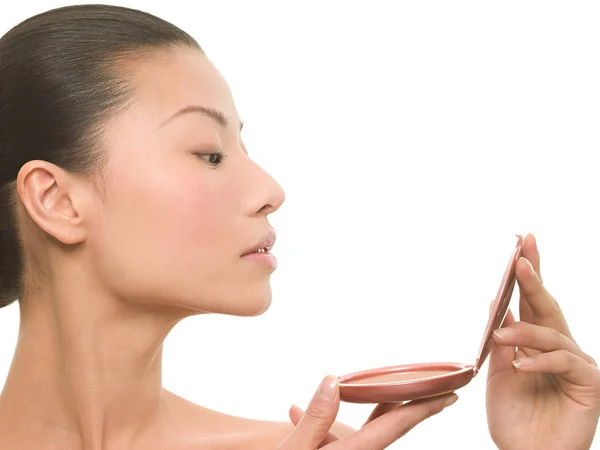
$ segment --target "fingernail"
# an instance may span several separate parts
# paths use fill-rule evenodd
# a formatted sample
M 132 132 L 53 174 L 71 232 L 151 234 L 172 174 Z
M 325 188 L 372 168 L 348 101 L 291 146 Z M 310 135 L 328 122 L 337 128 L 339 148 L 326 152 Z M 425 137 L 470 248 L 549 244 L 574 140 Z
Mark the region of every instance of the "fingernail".
M 338 379 L 334 375 L 329 375 L 324 378 L 317 392 L 318 396 L 326 400 L 334 400 L 336 395 Z
M 495 329 L 494 333 L 498 338 L 503 339 L 507 338 L 508 337 L 512 334 L 512 330 L 507 328 L 500 328 L 496 330 Z
M 445 401 L 444 406 L 445 407 L 451 406 L 451 405 L 455 403 L 458 399 L 457 395 L 453 394 L 455 395 L 453 395 Z
M 512 362 L 514 367 L 517 369 L 521 369 L 529 366 L 532 365 L 533 361 L 529 358 L 522 358 L 515 360 Z

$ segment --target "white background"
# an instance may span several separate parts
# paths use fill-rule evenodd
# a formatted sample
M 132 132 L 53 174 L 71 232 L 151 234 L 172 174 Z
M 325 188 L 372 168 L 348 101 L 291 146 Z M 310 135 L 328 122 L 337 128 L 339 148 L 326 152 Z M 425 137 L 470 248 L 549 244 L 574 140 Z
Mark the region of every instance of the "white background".
M 122 1 L 115 4 L 140 8 L 169 20 L 194 36 L 229 82 L 245 126 L 244 139 L 252 157 L 284 186 L 288 202 L 270 219 L 279 234 L 275 250 L 281 266 L 272 276 L 273 302 L 271 309 L 259 318 L 193 317 L 179 324 L 165 343 L 164 378 L 166 388 L 205 406 L 248 417 L 286 421 L 289 404 L 306 405 L 323 376 L 388 365 L 433 361 L 474 363 L 488 311 L 518 233 L 534 232 L 539 240 L 545 283 L 561 304 L 582 349 L 599 359 L 597 278 L 600 268 L 598 151 L 600 147 L 600 8 L 597 2 L 507 1 L 367 2 L 251 1 Z M 459 393 L 459 403 L 417 427 L 391 448 L 495 448 L 488 435 L 484 408 L 486 365 L 483 372 Z M 0 312 L 0 377 L 8 370 L 18 326 L 18 307 L 14 305 Z M 1 33 L 30 15 L 75 2 L 29 1 L 2 7 L 0 22 Z M 369 413 L 371 406 L 343 404 L 338 419 L 358 428 Z

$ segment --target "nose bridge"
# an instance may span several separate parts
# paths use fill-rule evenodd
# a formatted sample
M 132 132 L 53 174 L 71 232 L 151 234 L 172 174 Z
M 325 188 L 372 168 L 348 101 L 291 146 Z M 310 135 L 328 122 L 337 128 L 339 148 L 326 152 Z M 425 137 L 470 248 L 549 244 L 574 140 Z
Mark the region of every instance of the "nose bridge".
M 246 195 L 246 212 L 248 215 L 267 214 L 274 212 L 285 202 L 285 193 L 281 185 L 267 172 L 258 164 L 249 158 L 247 158 L 247 167 L 245 168 L 249 173 L 245 187 Z

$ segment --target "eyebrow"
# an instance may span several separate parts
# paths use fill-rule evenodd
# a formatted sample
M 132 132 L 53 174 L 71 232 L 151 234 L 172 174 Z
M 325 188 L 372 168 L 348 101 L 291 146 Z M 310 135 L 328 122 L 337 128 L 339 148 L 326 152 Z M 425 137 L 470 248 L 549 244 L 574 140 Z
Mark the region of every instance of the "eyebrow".
M 199 105 L 191 105 L 183 108 L 178 111 L 170 117 L 161 123 L 159 127 L 163 127 L 169 122 L 178 117 L 190 113 L 199 113 L 205 116 L 210 118 L 220 125 L 221 127 L 225 128 L 229 125 L 230 121 L 228 117 L 222 112 L 216 109 Z M 243 128 L 244 124 L 241 120 L 240 125 L 240 132 Z

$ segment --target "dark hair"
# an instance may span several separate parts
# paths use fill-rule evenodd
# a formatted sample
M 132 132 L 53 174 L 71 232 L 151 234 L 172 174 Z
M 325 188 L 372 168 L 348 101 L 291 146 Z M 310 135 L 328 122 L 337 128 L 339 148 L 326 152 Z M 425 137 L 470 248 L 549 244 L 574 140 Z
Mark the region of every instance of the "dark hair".
M 101 138 L 101 131 L 106 120 L 126 106 L 133 96 L 133 87 L 119 65 L 119 61 L 132 60 L 147 57 L 154 51 L 179 46 L 187 46 L 203 51 L 191 36 L 165 20 L 135 9 L 105 5 L 79 5 L 54 9 L 27 19 L 13 28 L 0 39 L 0 307 L 10 304 L 22 295 L 24 280 L 24 250 L 16 218 L 17 193 L 15 188 L 17 175 L 23 164 L 34 159 L 47 161 L 74 173 L 95 175 L 101 172 L 106 160 Z

